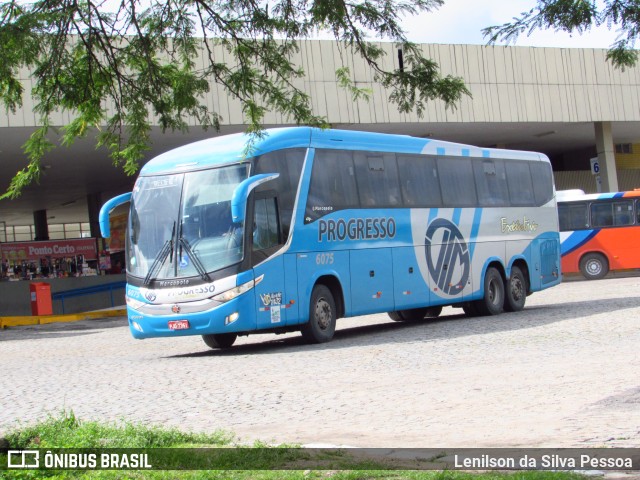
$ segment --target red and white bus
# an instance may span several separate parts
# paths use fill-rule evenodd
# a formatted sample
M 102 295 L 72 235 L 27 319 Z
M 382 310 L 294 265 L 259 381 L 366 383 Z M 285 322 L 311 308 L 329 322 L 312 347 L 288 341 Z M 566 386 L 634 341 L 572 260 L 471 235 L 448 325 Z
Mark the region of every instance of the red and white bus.
M 614 193 L 586 194 L 579 190 L 558 192 L 558 208 L 561 243 L 562 273 L 581 273 L 586 279 L 598 279 L 603 277 L 610 271 L 640 268 L 640 194 L 640 190 Z

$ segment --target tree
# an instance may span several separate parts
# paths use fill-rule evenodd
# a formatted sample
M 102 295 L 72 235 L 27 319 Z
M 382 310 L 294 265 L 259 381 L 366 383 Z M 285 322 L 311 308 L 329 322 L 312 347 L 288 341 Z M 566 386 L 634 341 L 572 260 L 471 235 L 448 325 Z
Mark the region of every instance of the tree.
M 24 94 L 33 95 L 41 125 L 23 146 L 30 162 L 13 179 L 3 198 L 18 196 L 23 188 L 39 177 L 41 157 L 55 146 L 49 139 L 51 113 L 60 110 L 72 111 L 73 120 L 62 129 L 61 143 L 67 145 L 97 129 L 97 145 L 107 147 L 114 162 L 133 175 L 148 145 L 151 121 L 158 121 L 163 130 L 186 130 L 188 118 L 195 117 L 201 126 L 219 128 L 221 117 L 201 100 L 214 81 L 241 102 L 248 131 L 259 136 L 266 111 L 277 111 L 293 123 L 327 127 L 327 120 L 313 113 L 308 95 L 293 84 L 306 73 L 291 60 L 300 39 L 308 38 L 319 30 L 330 32 L 344 49 L 365 59 L 381 86 L 390 90 L 390 100 L 403 112 L 415 111 L 421 116 L 426 102 L 440 98 L 450 108 L 469 92 L 460 78 L 440 75 L 438 64 L 422 55 L 420 48 L 406 39 L 400 17 L 438 8 L 444 0 L 284 0 L 266 1 L 244 0 L 169 0 L 161 2 L 142 0 L 39 0 L 32 3 L 0 0 L 0 99 L 9 110 L 19 108 Z M 403 67 L 383 69 L 384 49 L 367 41 L 371 36 L 395 42 L 403 51 Z M 342 66 L 336 73 L 338 82 L 357 99 L 368 92 L 356 86 L 347 67 Z M 32 92 L 24 92 L 17 70 L 27 67 L 36 83 Z M 215 56 L 221 45 L 233 62 Z M 201 55 L 206 59 L 204 67 L 194 62 Z
M 570 33 L 582 34 L 589 31 L 592 26 L 600 26 L 605 25 L 609 28 L 615 27 L 619 29 L 620 34 L 618 38 L 608 51 L 607 58 L 616 66 L 622 68 L 634 66 L 638 59 L 638 53 L 634 48 L 635 42 L 640 35 L 640 2 L 631 0 L 538 0 L 537 5 L 528 12 L 523 12 L 511 22 L 482 29 L 490 44 L 502 40 L 508 43 L 514 42 L 521 34 L 529 34 L 538 29 L 553 29 Z

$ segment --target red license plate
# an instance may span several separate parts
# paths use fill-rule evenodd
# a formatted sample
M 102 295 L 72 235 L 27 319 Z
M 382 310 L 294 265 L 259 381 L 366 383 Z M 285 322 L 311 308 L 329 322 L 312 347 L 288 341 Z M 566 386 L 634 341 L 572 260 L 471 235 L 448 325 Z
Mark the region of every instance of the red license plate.
M 170 330 L 185 330 L 190 328 L 190 325 L 188 320 L 177 320 L 175 321 L 170 321 L 168 322 L 168 326 Z

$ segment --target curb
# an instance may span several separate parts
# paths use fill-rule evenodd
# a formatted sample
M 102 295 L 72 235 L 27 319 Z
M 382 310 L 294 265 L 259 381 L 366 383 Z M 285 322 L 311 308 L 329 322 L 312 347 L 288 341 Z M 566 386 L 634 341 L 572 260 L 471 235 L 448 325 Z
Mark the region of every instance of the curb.
M 57 315 L 35 316 L 20 316 L 0 317 L 0 329 L 13 326 L 40 325 L 55 323 L 61 323 L 111 317 L 126 316 L 127 312 L 126 309 L 116 309 L 112 310 L 96 311 L 72 314 Z

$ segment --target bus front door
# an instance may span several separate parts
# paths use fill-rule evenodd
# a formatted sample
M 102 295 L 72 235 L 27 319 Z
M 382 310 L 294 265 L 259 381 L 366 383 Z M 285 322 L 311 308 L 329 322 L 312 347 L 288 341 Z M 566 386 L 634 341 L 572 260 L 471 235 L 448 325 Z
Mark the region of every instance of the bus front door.
M 266 262 L 254 268 L 254 274 L 256 279 L 262 278 L 256 286 L 256 295 L 257 329 L 264 329 L 275 328 L 286 325 L 286 310 L 285 306 L 288 302 L 285 290 L 285 280 L 284 257 L 281 255 L 270 259 Z
M 256 290 L 256 308 L 257 318 L 256 325 L 258 329 L 267 329 L 280 327 L 286 325 L 286 310 L 284 306 L 288 301 L 285 290 L 285 274 L 284 255 L 275 255 L 282 247 L 282 236 L 280 231 L 279 212 L 277 198 L 272 191 L 256 193 L 253 208 L 253 228 L 251 238 L 251 255 L 254 268 L 254 277 L 257 281 Z

